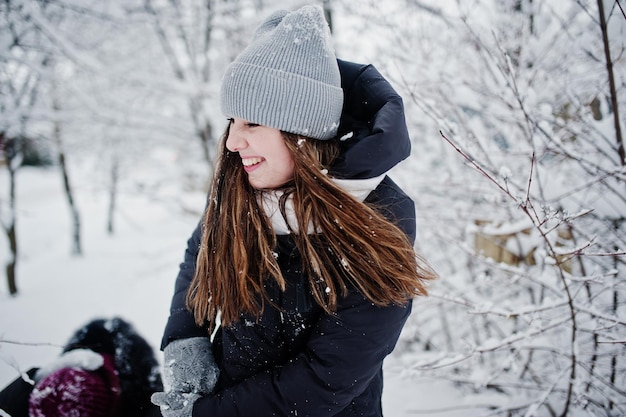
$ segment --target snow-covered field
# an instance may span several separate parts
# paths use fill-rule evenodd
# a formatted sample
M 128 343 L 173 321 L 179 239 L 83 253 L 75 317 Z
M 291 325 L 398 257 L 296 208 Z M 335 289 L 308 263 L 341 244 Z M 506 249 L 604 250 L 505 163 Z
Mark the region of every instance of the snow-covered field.
M 18 173 L 17 182 L 19 256 L 18 277 L 19 295 L 14 297 L 9 296 L 3 274 L 0 299 L 0 387 L 4 387 L 22 371 L 54 359 L 72 332 L 88 320 L 97 317 L 121 316 L 133 323 L 138 331 L 157 349 L 166 319 L 175 276 L 189 235 L 194 228 L 204 204 L 205 194 L 199 191 L 187 192 L 173 181 L 164 180 L 168 168 L 174 176 L 176 160 L 166 153 L 147 155 L 144 171 L 139 168 L 122 183 L 114 236 L 106 232 L 107 199 L 101 188 L 93 185 L 93 175 L 74 175 L 83 228 L 84 256 L 71 256 L 71 234 L 69 210 L 62 192 L 60 173 L 55 169 L 22 168 Z M 386 362 L 385 413 L 390 416 L 432 415 L 429 410 L 452 406 L 460 401 L 445 383 L 413 379 L 406 372 L 410 357 L 398 351 Z M 0 260 L 5 263 L 9 251 L 5 237 L 0 242 Z M 2 184 L 7 184 L 6 171 L 1 171 Z M 452 411 L 437 416 L 460 416 Z M 85 171 L 89 167 L 77 167 Z

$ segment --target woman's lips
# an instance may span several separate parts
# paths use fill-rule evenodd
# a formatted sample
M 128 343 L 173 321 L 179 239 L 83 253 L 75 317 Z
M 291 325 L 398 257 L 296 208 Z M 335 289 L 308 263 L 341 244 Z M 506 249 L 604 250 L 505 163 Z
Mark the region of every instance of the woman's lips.
M 249 173 L 257 169 L 264 160 L 263 158 L 259 157 L 250 157 L 246 158 L 242 158 L 242 162 L 244 167 L 244 170 Z

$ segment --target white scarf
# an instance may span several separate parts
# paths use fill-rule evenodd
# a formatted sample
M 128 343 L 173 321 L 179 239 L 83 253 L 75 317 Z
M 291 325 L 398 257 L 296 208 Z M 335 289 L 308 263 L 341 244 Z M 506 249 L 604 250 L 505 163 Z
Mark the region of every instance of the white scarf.
M 298 232 L 298 227 L 293 205 L 292 197 L 289 197 L 285 205 L 286 219 L 282 216 L 280 210 L 280 199 L 284 192 L 277 189 L 277 191 L 268 191 L 261 194 L 261 202 L 266 214 L 270 219 L 275 232 L 278 235 L 290 234 L 289 224 L 294 232 Z M 369 179 L 331 179 L 334 183 L 360 201 L 364 201 L 367 197 L 380 183 L 384 179 L 385 174 Z M 313 225 L 309 224 L 307 232 L 309 235 L 314 233 Z

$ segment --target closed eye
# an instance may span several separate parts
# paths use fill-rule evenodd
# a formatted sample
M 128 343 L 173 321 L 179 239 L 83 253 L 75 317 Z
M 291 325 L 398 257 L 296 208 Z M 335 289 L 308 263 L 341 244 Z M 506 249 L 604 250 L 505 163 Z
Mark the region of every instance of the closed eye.
M 246 127 L 251 128 L 262 126 L 259 124 L 250 122 L 246 122 L 245 125 Z M 228 123 L 231 125 L 235 122 L 235 119 L 233 118 L 227 118 Z

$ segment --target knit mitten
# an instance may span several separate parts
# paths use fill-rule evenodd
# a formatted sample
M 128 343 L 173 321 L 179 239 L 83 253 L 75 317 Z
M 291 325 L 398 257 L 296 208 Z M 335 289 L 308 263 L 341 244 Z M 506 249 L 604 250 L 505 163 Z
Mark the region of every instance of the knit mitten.
M 200 395 L 193 393 L 182 393 L 173 391 L 171 392 L 159 392 L 152 394 L 151 399 L 152 403 L 160 407 L 160 410 L 163 417 L 192 417 L 193 406 L 196 400 L 200 398 Z
M 192 338 L 176 340 L 167 345 L 164 350 L 164 361 L 163 380 L 166 392 L 193 393 L 201 395 L 206 395 L 211 393 L 217 381 L 219 374 L 219 370 L 215 362 L 210 341 L 208 337 L 195 337 Z

